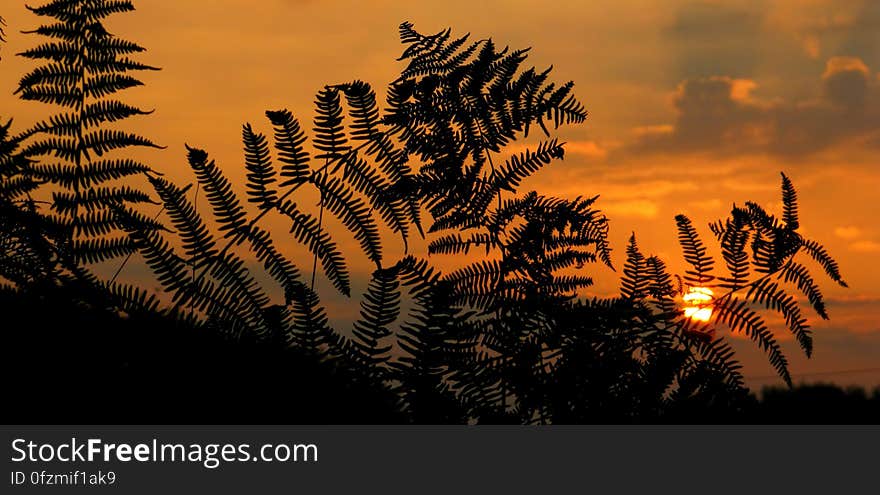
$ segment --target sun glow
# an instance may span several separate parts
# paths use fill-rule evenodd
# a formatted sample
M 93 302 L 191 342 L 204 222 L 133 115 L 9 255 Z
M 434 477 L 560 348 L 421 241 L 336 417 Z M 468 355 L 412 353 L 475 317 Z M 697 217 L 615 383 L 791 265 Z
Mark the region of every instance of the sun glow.
M 684 308 L 684 315 L 692 320 L 704 322 L 708 322 L 712 315 L 712 304 L 714 292 L 711 289 L 703 287 L 691 287 L 688 292 L 683 297 L 683 301 L 689 305 Z

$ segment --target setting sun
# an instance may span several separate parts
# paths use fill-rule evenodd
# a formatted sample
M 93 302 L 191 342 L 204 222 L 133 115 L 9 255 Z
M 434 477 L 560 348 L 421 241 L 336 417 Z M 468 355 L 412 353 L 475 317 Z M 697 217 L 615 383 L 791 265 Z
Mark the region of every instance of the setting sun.
M 703 287 L 691 287 L 688 292 L 683 297 L 683 301 L 689 305 L 684 308 L 685 316 L 696 321 L 707 322 L 711 319 L 712 312 L 713 290 Z

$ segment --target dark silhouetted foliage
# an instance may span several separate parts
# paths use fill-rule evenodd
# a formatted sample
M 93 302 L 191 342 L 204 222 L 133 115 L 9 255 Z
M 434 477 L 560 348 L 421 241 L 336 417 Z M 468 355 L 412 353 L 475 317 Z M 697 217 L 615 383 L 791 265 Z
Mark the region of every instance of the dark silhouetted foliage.
M 770 387 L 763 390 L 761 399 L 740 421 L 753 423 L 817 425 L 822 424 L 876 424 L 880 415 L 880 387 L 871 392 L 862 388 L 854 387 L 844 388 L 831 384 L 816 383 L 798 385 L 792 388 Z
M 528 50 L 498 49 L 493 41 L 454 37 L 449 29 L 426 37 L 406 22 L 400 26 L 405 68 L 388 89 L 387 104 L 380 109 L 374 89 L 363 81 L 329 85 L 317 92 L 311 136 L 289 110 L 267 111 L 270 138 L 249 122 L 241 128 L 246 179 L 242 195 L 206 151 L 188 145 L 186 159 L 196 179 L 196 187 L 176 185 L 145 166 L 125 160 L 95 161 L 106 150 L 153 143 L 137 136 L 98 129 L 96 125 L 145 112 L 101 98 L 138 82 L 125 73 L 148 68 L 125 57 L 141 48 L 107 34 L 98 21 L 111 12 L 132 10 L 130 2 L 59 0 L 33 11 L 60 19 L 37 32 L 60 40 L 22 54 L 50 62 L 22 79 L 21 96 L 73 108 L 17 137 L 0 127 L 3 224 L 0 275 L 11 283 L 0 295 L 5 309 L 13 308 L 10 366 L 43 367 L 17 385 L 24 391 L 41 382 L 103 389 L 119 416 L 109 416 L 97 406 L 89 412 L 105 418 L 208 422 L 583 423 L 596 422 L 708 422 L 745 417 L 754 405 L 723 329 L 748 335 L 789 384 L 787 361 L 758 310 L 778 311 L 808 356 L 812 346 L 808 325 L 786 283 L 803 293 L 820 316 L 827 317 L 822 296 L 807 268 L 793 260 L 802 252 L 815 259 L 832 279 L 844 286 L 837 266 L 822 246 L 800 236 L 795 189 L 783 175 L 783 218 L 779 220 L 754 203 L 734 207 L 729 218 L 712 224 L 728 274 L 716 275 L 716 264 L 689 218 L 675 218 L 688 269 L 682 278 L 670 274 L 661 258 L 642 254 L 634 235 L 628 243 L 618 297 L 585 297 L 593 281 L 587 266 L 613 270 L 607 218 L 598 210 L 598 196 L 567 199 L 519 189 L 527 177 L 564 157 L 565 145 L 552 135 L 558 127 L 583 123 L 588 113 L 572 94 L 573 84 L 552 82 L 550 72 L 524 66 Z M 165 304 L 143 290 L 96 278 L 84 265 L 138 252 L 172 302 Z M 360 297 L 360 314 L 349 330 L 334 329 L 314 283 L 319 264 L 322 274 L 342 297 Z M 700 324 L 683 315 L 680 293 L 691 286 L 716 289 L 713 321 Z M 262 223 L 270 214 L 289 222 L 288 238 L 310 252 L 311 279 Z M 163 207 L 163 219 L 149 220 L 136 206 L 150 197 L 139 189 L 106 181 L 145 175 Z M 374 267 L 364 294 L 353 294 L 350 259 L 357 255 Z M 532 131 L 541 132 L 540 142 L 502 160 L 503 150 Z M 47 216 L 30 194 L 47 182 L 57 188 Z M 431 263 L 436 257 L 452 255 L 467 262 L 445 273 Z M 409 252 L 412 236 L 427 238 L 425 258 Z M 405 255 L 392 260 L 388 246 L 398 237 Z M 333 217 L 345 232 L 329 232 L 324 217 Z M 53 402 L 32 396 L 31 411 Z M 82 360 L 83 366 L 63 376 L 55 376 Z
M 131 74 L 141 71 L 158 69 L 140 63 L 131 58 L 145 48 L 109 33 L 103 24 L 110 15 L 135 10 L 131 2 L 115 0 L 70 1 L 55 0 L 38 7 L 27 7 L 31 12 L 50 21 L 25 34 L 36 34 L 46 39 L 40 45 L 17 54 L 41 64 L 21 78 L 16 92 L 23 100 L 36 101 L 61 107 L 62 111 L 26 130 L 21 153 L 32 161 L 23 171 L 52 194 L 50 221 L 63 231 L 70 246 L 63 251 L 75 262 L 95 263 L 132 254 L 136 248 L 120 228 L 117 208 L 129 210 L 151 201 L 147 193 L 133 185 L 134 177 L 146 174 L 155 175 L 149 166 L 126 158 L 114 158 L 114 152 L 132 147 L 159 147 L 147 138 L 121 130 L 118 123 L 130 117 L 152 113 L 116 100 L 116 93 L 143 84 Z
M 0 42 L 6 42 L 5 28 L 7 24 L 6 23 L 2 16 L 0 16 Z

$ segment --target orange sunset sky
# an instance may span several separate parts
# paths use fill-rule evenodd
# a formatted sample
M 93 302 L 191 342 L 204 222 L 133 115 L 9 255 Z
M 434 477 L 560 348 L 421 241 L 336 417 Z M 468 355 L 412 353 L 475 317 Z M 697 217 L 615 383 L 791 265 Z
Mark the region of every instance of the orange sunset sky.
M 534 47 L 528 62 L 542 68 L 553 64 L 556 81 L 575 80 L 575 92 L 591 113 L 586 124 L 563 129 L 559 135 L 568 143 L 565 160 L 540 172 L 523 186 L 559 196 L 602 195 L 598 205 L 610 217 L 616 265 L 622 266 L 627 237 L 635 231 L 643 251 L 661 255 L 677 273 L 684 270 L 676 240 L 674 215 L 688 213 L 709 242 L 708 222 L 724 216 L 733 202 L 757 201 L 779 212 L 779 171 L 789 174 L 799 191 L 803 233 L 824 244 L 839 262 L 850 289 L 836 287 L 810 262 L 828 300 L 831 322 L 822 322 L 810 312 L 815 332 L 815 356 L 808 362 L 780 327 L 795 380 L 823 380 L 872 386 L 880 384 L 880 284 L 880 232 L 876 220 L 880 157 L 880 4 L 874 0 L 612 0 L 539 2 L 535 1 L 267 0 L 138 0 L 136 12 L 111 18 L 110 30 L 149 49 L 137 59 L 164 70 L 139 75 L 147 86 L 124 92 L 121 98 L 157 111 L 127 125 L 168 148 L 137 153 L 177 182 L 193 181 L 185 161 L 184 142 L 204 148 L 239 182 L 244 176 L 240 139 L 241 123 L 251 122 L 264 132 L 269 132 L 264 110 L 288 107 L 310 128 L 313 96 L 323 84 L 363 79 L 380 92 L 401 70 L 397 25 L 406 19 L 428 34 L 446 27 L 513 47 Z M 38 103 L 18 101 L 12 94 L 20 77 L 33 65 L 13 54 L 35 45 L 38 37 L 19 33 L 40 23 L 19 0 L 3 0 L 0 13 L 6 20 L 8 42 L 0 48 L 0 118 L 14 117 L 19 131 L 53 110 Z M 733 336 L 752 385 L 780 383 L 756 346 Z M 597 279 L 596 294 L 607 295 L 616 290 L 616 275 L 598 265 L 588 268 Z M 358 306 L 333 299 L 326 289 L 321 294 L 345 316 Z M 134 266 L 126 276 L 148 278 L 142 267 Z M 353 271 L 367 272 L 368 264 L 354 261 Z M 307 272 L 311 259 L 299 263 Z

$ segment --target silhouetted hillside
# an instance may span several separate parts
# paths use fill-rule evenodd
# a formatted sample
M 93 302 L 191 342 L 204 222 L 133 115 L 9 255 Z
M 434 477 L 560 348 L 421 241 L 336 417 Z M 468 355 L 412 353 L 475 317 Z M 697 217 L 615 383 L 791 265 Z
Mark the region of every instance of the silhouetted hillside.
M 402 423 L 404 418 L 396 412 L 394 395 L 378 386 L 361 382 L 359 378 L 291 349 L 271 345 L 225 340 L 209 327 L 189 325 L 179 319 L 162 316 L 128 318 L 90 305 L 75 287 L 21 293 L 0 289 L 0 312 L 3 316 L 1 342 L 4 389 L 8 398 L 2 414 L 3 424 L 54 424 L 63 423 L 108 424 L 179 423 L 206 424 L 293 424 Z

